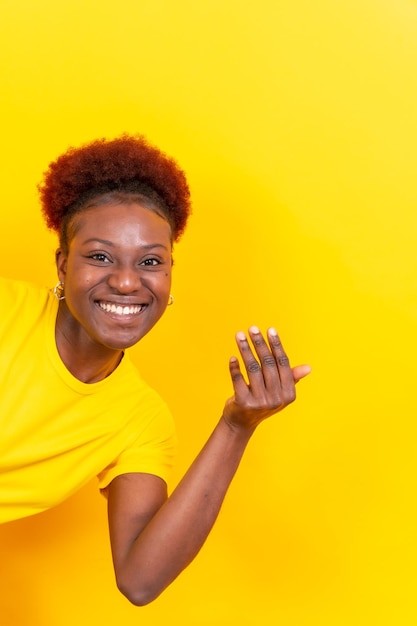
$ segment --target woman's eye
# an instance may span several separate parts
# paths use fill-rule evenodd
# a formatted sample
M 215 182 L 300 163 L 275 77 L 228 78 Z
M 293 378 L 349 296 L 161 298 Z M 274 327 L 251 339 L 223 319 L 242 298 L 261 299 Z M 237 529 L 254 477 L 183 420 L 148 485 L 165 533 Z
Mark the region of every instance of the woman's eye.
M 105 254 L 101 253 L 95 253 L 90 256 L 90 258 L 96 261 L 103 262 L 108 262 L 109 260 L 107 256 Z
M 154 258 L 148 258 L 142 262 L 143 265 L 148 266 L 155 266 L 160 264 L 160 262 L 158 259 Z

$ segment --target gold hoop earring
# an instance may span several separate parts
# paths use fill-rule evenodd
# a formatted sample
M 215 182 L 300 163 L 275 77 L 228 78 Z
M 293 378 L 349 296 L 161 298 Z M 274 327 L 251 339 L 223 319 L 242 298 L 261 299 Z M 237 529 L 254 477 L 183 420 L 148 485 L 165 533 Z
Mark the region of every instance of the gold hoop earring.
M 63 281 L 59 281 L 55 286 L 53 289 L 53 292 L 56 298 L 60 301 L 65 299 L 64 290 L 64 283 L 61 282 Z
M 174 302 L 174 298 L 172 294 L 170 294 L 169 297 L 167 306 L 171 306 Z

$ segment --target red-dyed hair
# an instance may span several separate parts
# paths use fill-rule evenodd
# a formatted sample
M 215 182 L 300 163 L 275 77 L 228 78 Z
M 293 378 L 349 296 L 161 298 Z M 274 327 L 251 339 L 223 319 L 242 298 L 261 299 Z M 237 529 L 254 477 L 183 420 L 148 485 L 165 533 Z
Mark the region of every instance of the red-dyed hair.
M 184 230 L 190 211 L 190 194 L 185 175 L 174 160 L 152 145 L 141 135 L 125 135 L 113 140 L 99 139 L 78 148 L 70 148 L 49 165 L 39 189 L 43 213 L 47 226 L 58 233 L 62 247 L 67 247 L 68 227 L 73 216 L 88 206 L 97 198 L 114 192 L 116 196 L 144 197 L 170 222 L 174 241 L 178 241 Z

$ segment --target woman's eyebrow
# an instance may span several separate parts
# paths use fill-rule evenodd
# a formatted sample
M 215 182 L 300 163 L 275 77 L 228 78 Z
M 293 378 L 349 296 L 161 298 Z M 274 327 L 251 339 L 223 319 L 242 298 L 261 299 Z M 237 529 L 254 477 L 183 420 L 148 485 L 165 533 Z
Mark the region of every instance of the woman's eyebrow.
M 146 244 L 139 246 L 142 248 L 147 249 L 151 249 L 159 247 L 169 251 L 169 248 L 163 244 L 159 243 L 155 243 L 153 244 Z
M 113 246 L 114 244 L 112 241 L 99 238 L 92 237 L 84 241 L 83 244 L 94 243 L 99 243 L 110 246 Z
M 82 243 L 85 245 L 91 243 L 98 243 L 112 247 L 114 247 L 115 243 L 109 240 L 98 238 L 92 238 L 87 239 Z M 168 251 L 170 250 L 166 245 L 159 243 L 151 243 L 149 244 L 144 244 L 139 246 L 140 248 L 148 250 L 155 248 L 162 248 Z

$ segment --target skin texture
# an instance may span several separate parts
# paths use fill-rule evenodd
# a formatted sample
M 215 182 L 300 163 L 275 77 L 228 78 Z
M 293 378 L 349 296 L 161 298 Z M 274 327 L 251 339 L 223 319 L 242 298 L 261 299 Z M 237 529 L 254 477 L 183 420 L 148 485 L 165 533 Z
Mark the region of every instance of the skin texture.
M 108 487 L 108 516 L 113 559 L 117 583 L 120 589 L 133 604 L 144 605 L 156 598 L 196 556 L 215 521 L 228 488 L 251 436 L 261 422 L 283 409 L 295 399 L 295 383 L 310 372 L 309 366 L 291 367 L 276 331 L 269 328 L 266 340 L 257 327 L 250 327 L 248 334 L 241 331 L 236 334 L 238 351 L 248 383 L 242 373 L 238 358 L 232 357 L 229 364 L 234 394 L 226 403 L 220 420 L 204 447 L 169 499 L 165 484 L 159 477 L 138 473 L 125 474 L 114 479 Z M 57 320 L 56 341 L 61 358 L 73 375 L 85 382 L 95 382 L 110 374 L 120 361 L 123 349 L 139 341 L 153 326 L 164 312 L 168 301 L 171 279 L 171 231 L 167 221 L 149 209 L 133 203 L 103 205 L 85 210 L 76 218 L 75 231 L 67 254 L 57 250 L 58 276 L 65 286 L 65 300 L 61 301 Z M 123 307 L 146 305 L 143 309 L 125 317 L 100 309 L 99 302 Z

